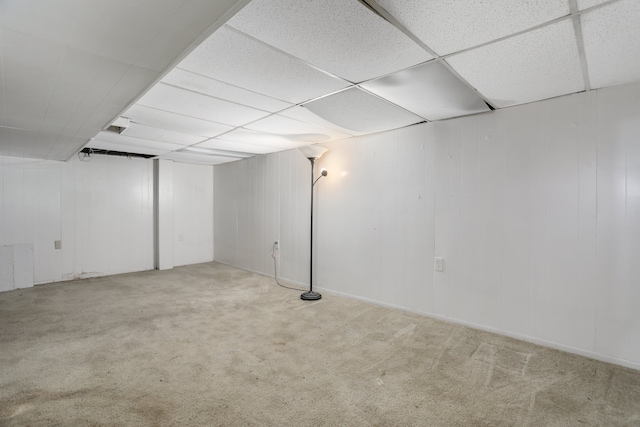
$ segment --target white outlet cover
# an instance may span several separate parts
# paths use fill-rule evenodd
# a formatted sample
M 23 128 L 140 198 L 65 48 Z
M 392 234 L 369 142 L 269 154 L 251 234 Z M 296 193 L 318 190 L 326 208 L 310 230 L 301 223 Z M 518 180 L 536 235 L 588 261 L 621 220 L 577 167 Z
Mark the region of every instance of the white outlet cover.
M 440 272 L 442 272 L 444 269 L 444 259 L 439 257 L 435 257 L 437 258 L 434 258 L 434 270 Z

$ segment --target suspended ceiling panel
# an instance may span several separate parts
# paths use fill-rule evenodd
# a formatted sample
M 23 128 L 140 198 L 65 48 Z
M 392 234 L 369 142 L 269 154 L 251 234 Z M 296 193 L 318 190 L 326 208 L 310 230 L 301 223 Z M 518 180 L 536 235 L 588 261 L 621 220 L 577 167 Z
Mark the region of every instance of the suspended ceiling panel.
M 212 149 L 258 154 L 264 154 L 281 151 L 284 149 L 295 148 L 292 146 L 285 146 L 287 147 L 280 146 L 266 145 L 246 143 L 247 142 L 230 141 L 214 138 L 194 146 Z M 242 138 L 242 141 L 251 141 L 251 138 Z M 249 131 L 248 132 L 256 133 L 257 132 Z M 238 129 L 239 131 L 243 129 Z
M 138 101 L 139 105 L 176 113 L 196 118 L 233 126 L 240 126 L 266 116 L 271 113 L 223 100 L 199 93 L 160 83 L 153 88 Z
M 239 104 L 271 112 L 276 112 L 291 107 L 292 104 L 238 87 L 234 86 L 200 75 L 184 70 L 176 68 L 163 78 L 161 82 L 171 85 L 218 98 Z
M 122 135 L 117 135 L 107 131 L 101 132 L 86 145 L 86 148 L 100 149 L 125 152 L 132 152 L 141 154 L 154 155 L 154 156 L 171 152 L 183 148 L 183 145 L 162 142 L 124 136 Z
M 372 12 L 358 1 L 329 0 L 302 1 L 298 0 L 254 0 L 227 23 L 232 27 L 330 73 L 352 82 L 359 82 L 386 74 L 432 59 L 430 55 L 388 22 Z
M 489 111 L 490 109 L 481 97 L 449 71 L 442 63 L 432 62 L 397 72 L 385 77 L 367 82 L 360 86 L 365 89 L 406 109 L 428 120 L 438 120 Z
M 173 131 L 206 137 L 213 137 L 233 129 L 233 127 L 205 120 L 143 106 L 136 104 L 124 113 L 123 116 L 132 120 L 132 122 L 146 125 L 161 129 L 173 130 Z
M 289 141 L 310 144 L 324 142 L 348 137 L 349 135 L 324 127 L 278 115 L 274 115 L 245 126 L 248 129 L 266 133 L 273 135 L 278 135 Z
M 310 66 L 303 62 L 278 51 L 258 41 L 227 27 L 223 27 L 192 52 L 179 66 L 180 68 L 258 93 L 291 103 L 299 103 L 346 87 L 349 83 Z
M 173 152 L 159 156 L 159 158 L 165 159 L 169 159 L 180 162 L 185 163 L 199 164 L 210 165 L 215 165 L 229 162 L 230 161 L 240 160 L 240 158 L 235 159 L 224 156 L 220 156 L 206 155 L 194 153 L 182 152 Z
M 352 88 L 308 103 L 303 106 L 324 119 L 354 131 L 372 133 L 398 128 L 425 121 L 424 119 L 378 97 L 357 88 Z
M 153 1 L 135 0 L 112 2 L 58 0 L 2 0 L 0 4 L 0 60 L 4 69 L 0 105 L 7 106 L 0 111 L 0 128 L 15 130 L 0 132 L 0 155 L 31 156 L 48 159 L 66 160 L 109 123 L 159 78 L 164 71 L 194 43 L 214 30 L 249 1 L 245 0 L 198 1 L 160 0 Z
M 483 99 L 500 108 L 639 79 L 640 24 L 638 0 L 474 0 L 464 1 L 438 0 L 310 0 L 218 0 L 175 0 L 99 2 L 95 0 L 0 0 L 0 155 L 58 159 L 69 158 L 94 136 L 91 147 L 158 155 L 177 150 L 175 160 L 217 164 L 246 156 L 398 128 L 426 120 L 437 120 L 488 111 Z M 123 134 L 99 134 L 119 115 L 131 119 Z M 197 148 L 210 151 L 197 153 L 184 151 Z
M 322 127 L 334 130 L 342 134 L 354 136 L 366 134 L 364 132 L 360 132 L 345 128 L 322 118 L 315 114 L 307 108 L 300 105 L 298 105 L 283 111 L 278 115 L 283 116 Z
M 379 4 L 384 8 L 412 33 L 439 55 L 443 55 L 469 48 L 518 32 L 569 14 L 568 0 L 490 0 L 468 0 L 462 1 L 440 0 L 378 0 Z
M 242 144 L 250 144 L 253 146 L 261 146 L 272 151 L 279 148 L 279 150 L 295 148 L 300 146 L 310 144 L 306 141 L 300 141 L 297 137 L 297 135 L 281 135 L 240 128 L 223 135 L 215 139 Z M 208 145 L 207 142 L 202 144 Z
M 166 142 L 183 145 L 192 145 L 204 141 L 205 137 L 183 133 L 145 125 L 132 123 L 122 132 L 122 135 L 132 137 L 162 142 Z
M 579 10 L 583 10 L 588 8 L 612 1 L 617 1 L 615 0 L 577 0 L 577 5 Z
M 582 32 L 584 39 L 585 52 L 592 88 L 598 88 L 632 82 L 640 80 L 640 37 L 628 37 L 640 27 L 640 0 L 621 0 L 606 5 L 583 14 L 581 18 L 583 28 Z
M 565 20 L 516 36 L 447 58 L 447 62 L 464 78 L 481 93 L 499 107 L 503 107 L 530 102 L 584 90 L 584 83 L 573 25 L 570 19 Z

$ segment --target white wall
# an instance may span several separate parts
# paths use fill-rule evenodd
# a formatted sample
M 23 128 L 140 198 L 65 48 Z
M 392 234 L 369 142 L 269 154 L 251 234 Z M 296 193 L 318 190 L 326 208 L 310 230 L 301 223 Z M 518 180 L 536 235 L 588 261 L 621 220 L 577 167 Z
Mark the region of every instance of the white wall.
M 178 163 L 173 164 L 173 232 L 174 266 L 178 266 L 213 261 L 214 256 L 213 235 L 213 166 Z
M 214 227 L 215 260 L 247 269 L 273 275 L 274 263 L 271 256 L 273 241 L 280 240 L 278 275 L 298 283 L 308 283 L 309 251 L 309 187 L 310 163 L 297 149 L 220 165 L 214 167 L 214 198 L 215 202 Z
M 640 281 L 640 143 L 640 84 L 578 94 L 480 115 L 411 127 L 391 132 L 325 144 L 331 150 L 316 163 L 331 173 L 316 186 L 315 285 L 324 289 L 504 333 L 640 369 Z M 308 162 L 295 150 L 214 167 L 216 260 L 272 275 L 270 254 L 272 239 L 281 238 L 281 276 L 297 282 L 307 282 L 308 206 Z M 444 272 L 433 272 L 434 255 L 446 259 Z
M 11 245 L 21 243 L 34 244 L 34 283 L 43 283 L 81 277 L 115 274 L 153 269 L 153 221 L 152 164 L 149 160 L 94 156 L 87 163 L 74 158 L 68 162 L 60 162 L 13 158 L 0 158 L 0 245 Z M 54 249 L 55 240 L 62 240 L 62 249 Z

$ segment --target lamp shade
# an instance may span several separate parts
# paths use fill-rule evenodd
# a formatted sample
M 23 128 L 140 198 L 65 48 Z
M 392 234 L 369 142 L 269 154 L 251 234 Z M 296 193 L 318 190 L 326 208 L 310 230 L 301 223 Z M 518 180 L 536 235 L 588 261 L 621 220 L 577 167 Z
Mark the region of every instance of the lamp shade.
M 320 158 L 328 149 L 324 147 L 317 145 L 308 145 L 297 148 L 309 159 L 313 159 L 314 160 Z

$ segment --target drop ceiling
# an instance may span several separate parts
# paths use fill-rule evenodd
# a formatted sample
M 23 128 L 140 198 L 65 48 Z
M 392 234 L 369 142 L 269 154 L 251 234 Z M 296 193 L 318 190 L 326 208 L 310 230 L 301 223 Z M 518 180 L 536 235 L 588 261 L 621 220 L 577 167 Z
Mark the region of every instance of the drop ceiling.
M 218 164 L 262 154 L 433 121 L 474 114 L 601 87 L 640 81 L 640 1 L 636 0 L 365 0 L 233 0 L 219 1 L 153 0 L 104 1 L 92 0 L 3 0 L 0 4 L 0 155 L 65 160 L 85 148 L 144 154 L 191 163 Z M 120 116 L 129 120 L 120 134 L 106 130 Z

